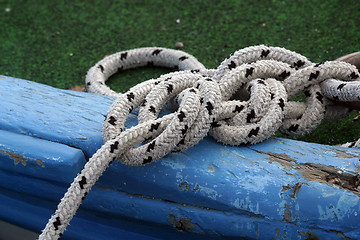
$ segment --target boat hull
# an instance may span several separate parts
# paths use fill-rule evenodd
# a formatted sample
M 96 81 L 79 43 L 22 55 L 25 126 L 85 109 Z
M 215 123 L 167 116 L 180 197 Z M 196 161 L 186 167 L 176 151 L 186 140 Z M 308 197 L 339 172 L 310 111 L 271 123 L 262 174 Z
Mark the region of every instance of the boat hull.
M 359 150 L 302 142 L 288 139 L 272 138 L 260 144 L 236 147 L 219 144 L 209 136 L 197 145 L 185 151 L 170 154 L 154 163 L 141 167 L 129 167 L 115 161 L 91 190 L 61 239 L 239 239 L 317 239 L 360 239 L 359 168 Z M 7 221 L 40 233 L 73 179 L 93 153 L 102 146 L 102 124 L 107 111 L 114 99 L 101 95 L 63 90 L 24 80 L 1 76 L 0 93 L 0 219 Z M 127 121 L 128 127 L 136 124 L 136 110 Z

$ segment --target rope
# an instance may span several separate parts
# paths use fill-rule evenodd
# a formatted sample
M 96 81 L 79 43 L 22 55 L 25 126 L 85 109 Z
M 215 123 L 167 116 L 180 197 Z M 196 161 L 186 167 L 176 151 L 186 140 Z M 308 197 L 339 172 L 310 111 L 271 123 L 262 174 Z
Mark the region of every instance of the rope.
M 87 73 L 86 84 L 88 91 L 106 95 L 116 98 L 108 112 L 103 127 L 105 143 L 89 160 L 69 188 L 38 239 L 58 239 L 62 234 L 76 212 L 82 201 L 104 171 L 115 159 L 127 165 L 139 166 L 153 162 L 171 152 L 184 150 L 196 144 L 209 133 L 219 142 L 232 145 L 255 144 L 272 136 L 278 129 L 288 135 L 297 136 L 307 134 L 317 127 L 323 119 L 334 119 L 347 114 L 349 110 L 341 106 L 328 104 L 326 99 L 345 101 L 360 101 L 359 80 L 359 73 L 353 65 L 343 62 L 330 61 L 316 64 L 312 63 L 304 56 L 282 48 L 261 45 L 245 48 L 238 51 L 223 61 L 217 69 L 208 70 L 194 57 L 182 51 L 160 48 L 141 48 L 117 53 L 107 57 L 95 64 Z M 123 94 L 116 93 L 105 85 L 106 80 L 116 72 L 146 65 L 168 67 L 180 70 L 140 83 Z M 125 122 L 129 114 L 138 107 L 138 125 L 125 130 Z M 167 102 L 175 102 L 178 107 L 177 111 L 160 117 L 159 114 Z M 300 91 L 304 92 L 307 99 L 306 103 L 294 102 L 288 100 Z M 352 147 L 360 147 L 360 139 L 356 142 L 346 144 Z

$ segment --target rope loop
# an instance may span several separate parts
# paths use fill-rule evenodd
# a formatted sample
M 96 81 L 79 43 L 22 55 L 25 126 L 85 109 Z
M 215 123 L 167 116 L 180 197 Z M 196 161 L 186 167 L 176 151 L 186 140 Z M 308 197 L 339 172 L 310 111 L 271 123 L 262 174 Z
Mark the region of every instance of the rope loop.
M 307 134 L 317 127 L 323 119 L 334 119 L 346 114 L 350 111 L 344 107 L 328 104 L 326 99 L 341 101 L 360 101 L 360 75 L 356 67 L 348 63 L 333 61 L 314 64 L 304 56 L 282 48 L 261 45 L 245 48 L 237 51 L 222 62 L 217 69 L 207 69 L 194 57 L 182 51 L 163 48 L 141 48 L 121 52 L 108 56 L 94 65 L 87 73 L 86 84 L 88 91 L 106 95 L 116 98 L 108 112 L 103 126 L 104 144 L 89 160 L 73 182 L 40 236 L 40 239 L 57 239 L 62 234 L 88 192 L 109 165 L 116 159 L 127 165 L 142 165 L 150 163 L 173 151 L 181 151 L 196 144 L 209 133 L 213 137 L 220 142 L 232 145 L 254 144 L 265 140 L 279 130 L 289 135 L 297 136 Z M 125 93 L 121 94 L 115 92 L 105 85 L 106 80 L 116 72 L 142 66 L 159 66 L 173 68 L 181 71 L 172 72 L 138 84 Z M 137 111 L 138 125 L 125 129 L 126 120 L 133 111 Z M 292 97 L 302 91 L 306 98 L 306 103 L 292 101 Z M 352 143 L 346 143 L 346 147 L 360 147 L 360 139 Z M 162 110 L 167 106 L 175 105 L 176 111 L 171 112 Z

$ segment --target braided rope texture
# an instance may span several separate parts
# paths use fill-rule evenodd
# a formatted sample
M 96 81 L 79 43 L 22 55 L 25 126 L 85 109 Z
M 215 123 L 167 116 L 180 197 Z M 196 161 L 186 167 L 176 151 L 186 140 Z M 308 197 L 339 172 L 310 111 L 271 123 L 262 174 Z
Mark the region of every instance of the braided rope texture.
M 121 52 L 108 56 L 94 65 L 87 73 L 86 84 L 88 91 L 106 95 L 116 98 L 108 112 L 103 127 L 104 140 L 105 144 L 95 153 L 75 179 L 62 199 L 39 238 L 40 239 L 58 239 L 65 230 L 88 192 L 109 165 L 116 159 L 124 164 L 139 166 L 150 163 L 173 151 L 181 151 L 196 144 L 209 133 L 213 137 L 219 142 L 232 145 L 255 144 L 272 136 L 278 129 L 284 133 L 294 136 L 308 134 L 320 124 L 323 119 L 334 119 L 349 113 L 349 108 L 328 104 L 327 99 L 342 101 L 360 101 L 360 75 L 355 66 L 344 62 L 332 61 L 315 64 L 302 55 L 282 48 L 260 45 L 245 48 L 237 51 L 222 62 L 217 69 L 207 69 L 194 57 L 182 51 L 163 48 L 141 48 Z M 116 93 L 105 85 L 106 80 L 116 72 L 142 66 L 157 66 L 173 68 L 180 70 L 140 83 L 123 94 Z M 129 114 L 138 107 L 138 125 L 125 129 L 125 122 Z M 178 107 L 175 112 L 159 117 L 160 112 L 168 102 Z M 306 103 L 294 102 L 288 100 L 300 91 L 304 92 L 307 99 Z M 343 145 L 349 147 L 360 147 L 360 140 Z

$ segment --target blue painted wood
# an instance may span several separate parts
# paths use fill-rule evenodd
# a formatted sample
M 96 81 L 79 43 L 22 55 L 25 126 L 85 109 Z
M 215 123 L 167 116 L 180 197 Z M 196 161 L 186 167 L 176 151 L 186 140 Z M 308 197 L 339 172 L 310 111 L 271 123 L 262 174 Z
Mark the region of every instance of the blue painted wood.
M 108 109 L 113 101 L 113 98 L 98 95 L 80 92 L 63 90 L 25 80 L 2 76 L 0 75 L 1 86 L 0 87 L 0 106 L 1 112 L 0 125 L 0 129 L 61 143 L 77 148 L 82 149 L 87 157 L 91 156 L 103 143 L 102 134 L 102 124 Z
M 23 195 L 8 191 L 5 191 L 0 188 L 0 211 L 4 220 L 10 223 L 19 224 L 19 218 L 21 215 L 21 226 L 39 232 L 39 226 L 46 224 L 46 218 L 53 213 L 53 209 L 47 208 L 47 202 L 34 198 L 27 196 L 24 202 Z M 93 221 L 93 216 L 89 221 L 86 217 L 81 218 L 77 217 L 72 220 L 71 227 L 67 231 L 63 239 L 75 240 L 84 239 L 92 240 L 107 239 L 112 240 L 119 239 L 119 235 L 123 239 L 134 239 L 153 240 L 158 239 L 141 233 L 128 231 L 125 224 L 124 230 L 108 224 L 104 224 L 100 221 Z M 88 231 L 88 229 L 92 229 L 92 231 Z
M 359 191 L 352 186 L 359 172 L 359 150 L 308 143 L 285 139 L 274 138 L 253 146 L 235 147 L 222 145 L 208 137 L 194 147 L 182 152 L 171 154 L 152 164 L 142 167 L 130 167 L 114 162 L 88 195 L 75 218 L 64 235 L 64 239 L 96 237 L 100 238 L 115 239 L 121 234 L 130 234 L 132 239 L 146 239 L 146 237 L 158 239 L 198 239 L 244 237 L 252 239 L 306 239 L 311 237 L 323 239 L 360 238 L 360 216 Z M 8 211 L 0 209 L 0 218 L 25 226 L 34 231 L 41 231 L 72 179 L 81 168 L 86 158 L 91 156 L 102 144 L 101 129 L 104 116 L 113 99 L 99 95 L 62 90 L 23 80 L 0 76 L 0 160 L 0 205 Z M 127 126 L 136 124 L 135 115 L 131 115 Z M 28 218 L 22 219 L 24 212 Z M 29 224 L 30 219 L 35 219 Z
M 60 182 L 71 182 L 86 162 L 83 152 L 79 149 L 73 148 L 63 144 L 20 134 L 13 133 L 8 131 L 0 130 L 0 152 L 2 156 L 2 161 L 0 161 L 0 168 L 9 172 L 20 174 L 29 175 L 33 177 Z

